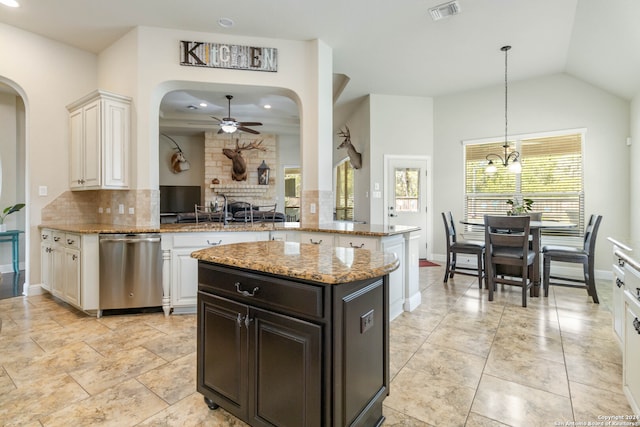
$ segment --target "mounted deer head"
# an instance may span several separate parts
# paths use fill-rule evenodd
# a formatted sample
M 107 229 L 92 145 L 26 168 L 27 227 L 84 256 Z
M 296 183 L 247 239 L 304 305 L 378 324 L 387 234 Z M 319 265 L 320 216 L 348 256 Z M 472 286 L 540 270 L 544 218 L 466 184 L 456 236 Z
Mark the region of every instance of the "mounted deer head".
M 345 128 L 347 130 L 340 130 L 338 135 L 344 138 L 343 142 L 336 148 L 340 149 L 346 147 L 349 158 L 351 164 L 354 169 L 359 169 L 362 167 L 362 163 L 361 154 L 357 152 L 355 148 L 352 144 L 350 138 L 350 133 L 349 129 L 346 125 Z
M 239 145 L 239 140 L 236 139 L 236 149 L 223 148 L 223 154 L 228 158 L 232 160 L 232 179 L 235 181 L 247 181 L 246 162 L 241 153 L 244 150 L 257 149 L 263 151 L 267 151 L 266 147 L 261 147 L 263 140 L 251 142 L 250 144 Z

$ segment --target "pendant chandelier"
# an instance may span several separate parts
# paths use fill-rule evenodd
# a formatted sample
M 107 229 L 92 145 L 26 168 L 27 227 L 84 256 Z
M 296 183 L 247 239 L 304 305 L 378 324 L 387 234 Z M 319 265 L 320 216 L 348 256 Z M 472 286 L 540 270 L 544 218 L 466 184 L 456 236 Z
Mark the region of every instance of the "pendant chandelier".
M 519 160 L 520 154 L 519 152 L 515 150 L 508 152 L 509 145 L 508 140 L 508 80 L 507 53 L 511 48 L 511 46 L 502 46 L 500 50 L 504 52 L 505 56 L 505 88 L 504 92 L 505 96 L 504 100 L 505 110 L 505 123 L 504 142 L 503 146 L 504 152 L 504 156 L 497 154 L 491 153 L 486 156 L 487 164 L 485 171 L 488 174 L 493 174 L 497 172 L 497 167 L 493 160 L 499 161 L 504 167 L 508 167 L 510 172 L 515 173 L 521 173 L 522 168 L 521 163 Z

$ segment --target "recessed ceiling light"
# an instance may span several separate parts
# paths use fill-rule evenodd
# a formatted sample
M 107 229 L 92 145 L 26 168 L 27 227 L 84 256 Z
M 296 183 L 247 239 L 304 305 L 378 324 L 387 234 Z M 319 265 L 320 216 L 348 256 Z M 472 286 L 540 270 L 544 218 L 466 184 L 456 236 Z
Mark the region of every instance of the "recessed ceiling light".
M 230 28 L 234 26 L 234 22 L 231 18 L 227 18 L 223 17 L 218 20 L 218 25 L 224 28 Z
M 193 105 L 189 105 L 188 107 L 187 105 L 187 109 L 194 110 L 198 109 L 199 108 Z
M 208 104 L 204 102 L 201 102 L 199 105 L 202 107 L 207 107 Z
M 266 109 L 270 109 L 272 108 L 270 104 L 265 104 L 263 107 Z
M 2 4 L 6 6 L 16 8 L 20 6 L 18 2 L 15 0 L 0 0 L 0 4 Z
M 461 10 L 459 2 L 457 0 L 453 0 L 439 5 L 429 9 L 430 17 L 435 21 L 460 13 Z

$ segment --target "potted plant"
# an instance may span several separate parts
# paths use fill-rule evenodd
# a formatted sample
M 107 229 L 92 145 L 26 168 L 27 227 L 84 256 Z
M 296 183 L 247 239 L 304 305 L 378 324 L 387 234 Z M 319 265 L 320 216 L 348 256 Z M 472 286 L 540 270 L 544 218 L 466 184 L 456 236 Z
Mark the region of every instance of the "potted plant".
M 508 210 L 506 215 L 523 215 L 527 214 L 532 211 L 532 206 L 534 202 L 533 199 L 523 198 L 521 202 L 515 198 L 514 199 L 510 199 L 505 202 L 510 206 L 509 212 Z
M 2 232 L 6 231 L 6 224 L 4 224 L 4 221 L 7 216 L 12 213 L 17 212 L 22 209 L 25 205 L 24 203 L 19 203 L 14 205 L 6 207 L 2 212 L 2 214 L 0 214 L 0 232 Z

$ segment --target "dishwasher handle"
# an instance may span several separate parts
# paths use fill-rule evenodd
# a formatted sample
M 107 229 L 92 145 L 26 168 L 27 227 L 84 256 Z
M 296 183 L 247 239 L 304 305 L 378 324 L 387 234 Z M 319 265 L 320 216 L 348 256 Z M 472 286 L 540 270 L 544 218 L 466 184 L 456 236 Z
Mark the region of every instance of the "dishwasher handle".
M 156 243 L 161 241 L 160 237 L 135 238 L 127 237 L 120 238 L 100 238 L 100 242 L 115 242 L 136 243 Z

